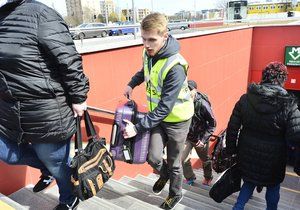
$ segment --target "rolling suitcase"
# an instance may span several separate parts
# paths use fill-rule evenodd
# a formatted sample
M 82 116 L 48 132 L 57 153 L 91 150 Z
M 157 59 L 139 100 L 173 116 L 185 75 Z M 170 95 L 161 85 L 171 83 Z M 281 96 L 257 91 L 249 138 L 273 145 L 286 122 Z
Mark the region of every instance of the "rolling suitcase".
M 126 123 L 122 120 L 126 119 L 136 124 L 139 120 L 145 116 L 145 113 L 137 112 L 137 106 L 135 102 L 131 100 L 116 109 L 114 121 L 111 135 L 110 150 L 115 160 L 121 160 L 133 164 L 141 164 L 146 162 L 147 157 L 150 138 L 150 132 L 148 131 L 141 133 L 137 134 L 135 137 L 125 140 L 122 133 L 126 125 Z

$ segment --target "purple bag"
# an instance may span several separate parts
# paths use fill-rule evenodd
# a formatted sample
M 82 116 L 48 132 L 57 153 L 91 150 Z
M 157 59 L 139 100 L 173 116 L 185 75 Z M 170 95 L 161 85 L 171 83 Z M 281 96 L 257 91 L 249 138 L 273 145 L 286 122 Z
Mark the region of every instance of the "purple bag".
M 123 119 L 127 119 L 135 124 L 142 118 L 146 115 L 145 114 L 137 111 L 137 106 L 135 102 L 131 100 L 116 109 L 114 121 L 112 130 L 110 146 L 110 150 L 115 160 L 121 160 L 133 164 L 141 164 L 146 162 L 147 157 L 150 138 L 150 132 L 148 131 L 141 133 L 137 134 L 135 137 L 125 140 L 122 133 L 126 125 Z

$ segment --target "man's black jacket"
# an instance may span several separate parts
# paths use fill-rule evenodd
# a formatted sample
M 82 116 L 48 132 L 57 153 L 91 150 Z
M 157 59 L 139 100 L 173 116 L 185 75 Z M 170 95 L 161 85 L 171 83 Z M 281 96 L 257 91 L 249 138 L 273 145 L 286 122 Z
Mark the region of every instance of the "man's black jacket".
M 207 96 L 198 92 L 197 92 L 195 97 L 194 100 L 194 113 L 187 138 L 187 140 L 191 141 L 192 142 L 197 143 L 198 140 L 201 140 L 205 145 L 208 141 L 210 136 L 213 134 L 216 127 L 216 121 L 212 111 L 210 102 L 209 101 Z
M 80 56 L 76 50 L 66 24 L 61 16 L 54 10 L 37 1 L 26 0 L 24 1 L 15 1 L 0 8 L 0 117 L 0 136 L 9 140 L 19 142 L 23 141 L 28 142 L 55 142 L 65 140 L 71 136 L 75 130 L 75 123 L 71 107 L 71 103 L 81 103 L 86 100 L 89 87 L 88 78 L 83 74 L 82 67 L 82 61 Z

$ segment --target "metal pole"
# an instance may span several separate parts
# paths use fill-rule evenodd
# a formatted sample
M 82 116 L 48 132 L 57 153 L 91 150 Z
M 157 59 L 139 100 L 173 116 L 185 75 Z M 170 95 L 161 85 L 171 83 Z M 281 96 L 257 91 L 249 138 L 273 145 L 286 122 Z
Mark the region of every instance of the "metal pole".
M 106 21 L 106 25 L 108 25 L 108 6 L 105 1 L 105 13 Z
M 132 10 L 133 24 L 136 25 L 136 14 L 135 9 L 134 0 L 132 0 Z M 134 26 L 134 39 L 138 38 L 137 37 L 136 33 L 136 29 Z
M 151 11 L 153 14 L 153 0 L 151 0 Z
M 116 113 L 114 111 L 103 109 L 95 107 L 90 106 L 86 107 L 88 108 L 88 110 L 94 111 L 102 113 L 111 114 L 109 115 L 113 115 Z

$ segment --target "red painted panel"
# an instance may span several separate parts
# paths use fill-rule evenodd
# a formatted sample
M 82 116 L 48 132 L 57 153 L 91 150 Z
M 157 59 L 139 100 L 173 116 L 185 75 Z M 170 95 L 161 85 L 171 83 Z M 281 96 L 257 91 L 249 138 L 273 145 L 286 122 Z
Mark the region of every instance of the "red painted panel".
M 223 25 L 223 21 L 216 21 L 212 22 L 200 22 L 188 24 L 190 25 L 190 28 L 195 28 L 206 27 L 219 26 Z
M 300 35 L 300 26 L 268 26 L 266 27 L 258 27 L 254 28 L 252 43 L 251 60 L 251 67 L 250 65 L 251 73 L 251 81 L 259 81 L 261 77 L 261 71 L 269 62 L 273 61 L 277 61 L 284 62 L 284 54 L 285 46 L 295 45 L 296 46 L 300 45 L 299 33 Z M 300 67 L 288 67 L 289 74 L 287 82 L 285 86 L 287 89 L 300 90 Z M 297 79 L 295 80 L 291 79 Z
M 181 52 L 190 64 L 190 69 L 188 75 L 190 79 L 194 79 L 198 84 L 200 90 L 208 95 L 212 103 L 213 109 L 217 119 L 217 132 L 226 127 L 228 119 L 234 105 L 241 95 L 245 92 L 249 78 L 250 59 L 253 29 L 246 29 L 182 39 L 180 40 L 181 48 Z M 92 106 L 112 110 L 114 110 L 120 102 L 124 101 L 123 90 L 134 73 L 141 68 L 142 62 L 141 58 L 142 46 L 124 48 L 92 53 L 82 55 L 84 70 L 90 79 L 90 83 L 91 89 L 88 96 L 88 104 Z M 9 167 L 15 174 L 2 173 L 3 164 L 1 168 L 0 180 L 4 180 L 9 175 L 13 180 L 17 176 L 22 179 L 22 183 L 15 184 L 20 188 L 29 182 L 34 183 L 31 178 L 37 178 L 38 173 L 35 169 L 33 174 L 31 169 L 27 168 L 17 173 L 15 167 Z M 100 132 L 100 136 L 104 136 L 109 142 L 111 129 L 112 116 L 105 114 L 96 114 L 92 111 L 93 119 L 97 121 L 96 126 Z M 118 162 L 115 177 L 118 178 L 125 174 L 134 176 L 138 173 L 148 173 L 152 169 L 146 164 L 137 166 L 133 166 L 123 163 Z M 143 107 L 146 103 L 144 84 L 134 90 L 133 98 Z M 37 175 L 27 176 L 28 173 Z

